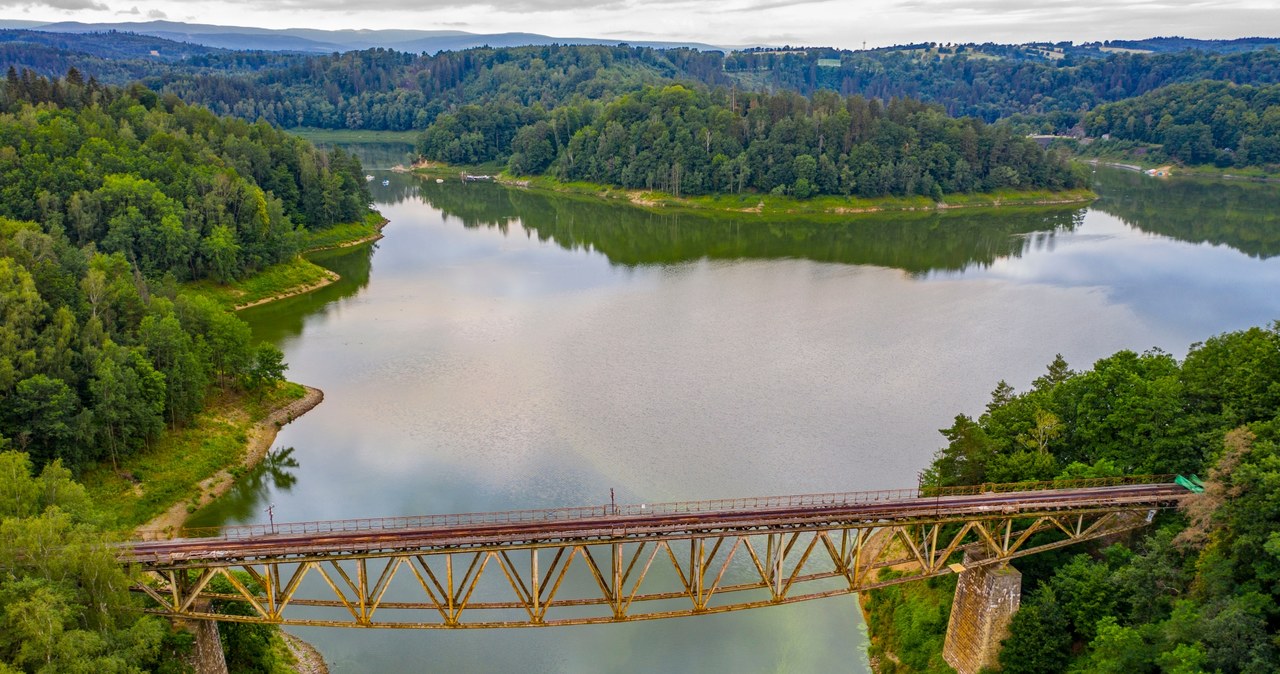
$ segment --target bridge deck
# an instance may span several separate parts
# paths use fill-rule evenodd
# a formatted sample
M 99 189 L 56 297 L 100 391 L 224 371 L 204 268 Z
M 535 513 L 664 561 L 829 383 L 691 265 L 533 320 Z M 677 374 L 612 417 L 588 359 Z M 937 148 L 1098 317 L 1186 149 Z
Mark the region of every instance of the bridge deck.
M 1048 512 L 1157 508 L 1174 504 L 1190 493 L 1164 476 L 1083 481 L 1070 488 L 1036 488 L 1018 484 L 1016 491 L 985 491 L 1007 487 L 988 486 L 923 493 L 916 489 L 656 504 L 645 504 L 431 516 L 256 525 L 183 532 L 190 537 L 167 540 L 147 540 L 128 543 L 121 552 L 124 560 L 154 567 L 233 564 L 248 560 L 312 559 L 325 556 L 391 554 L 404 551 L 548 546 L 585 542 L 691 538 L 714 533 L 800 530 L 915 520 L 976 519 Z

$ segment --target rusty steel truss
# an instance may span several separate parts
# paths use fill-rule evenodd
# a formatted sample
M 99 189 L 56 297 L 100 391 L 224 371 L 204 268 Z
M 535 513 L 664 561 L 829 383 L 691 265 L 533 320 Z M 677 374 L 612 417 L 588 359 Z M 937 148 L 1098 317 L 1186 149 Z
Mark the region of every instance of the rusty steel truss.
M 1145 526 L 1156 509 L 1173 506 L 1189 492 L 1162 477 L 1031 485 L 813 495 L 742 500 L 313 523 L 226 528 L 209 537 L 134 542 L 125 549 L 124 560 L 141 565 L 145 580 L 135 588 L 151 597 L 153 613 L 179 618 L 310 626 L 442 629 L 557 626 L 646 620 L 726 612 L 831 597 L 965 570 L 956 561 L 965 548 L 981 553 L 978 565 L 999 564 L 1024 556 Z

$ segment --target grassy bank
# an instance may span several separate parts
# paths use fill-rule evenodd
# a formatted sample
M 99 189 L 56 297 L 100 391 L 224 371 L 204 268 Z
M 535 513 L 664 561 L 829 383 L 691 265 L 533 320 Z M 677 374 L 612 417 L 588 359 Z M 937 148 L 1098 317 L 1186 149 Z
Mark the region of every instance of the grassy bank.
M 518 177 L 497 173 L 499 182 L 517 187 L 625 201 L 637 206 L 654 209 L 680 209 L 775 215 L 836 215 L 907 211 L 927 211 L 969 208 L 1087 203 L 1095 199 L 1096 194 L 1086 189 L 1060 191 L 1038 190 L 1004 190 L 982 193 L 948 195 L 942 203 L 924 196 L 865 198 L 847 196 L 825 195 L 804 199 L 772 194 L 721 194 L 677 197 L 663 192 L 628 189 L 586 182 L 564 182 L 548 176 Z M 459 171 L 475 174 L 495 174 L 484 170 L 491 167 L 463 167 L 436 165 L 414 170 L 416 174 L 428 177 L 456 178 Z
M 381 214 L 375 211 L 368 214 L 363 221 L 342 224 L 318 231 L 310 231 L 304 234 L 300 243 L 300 247 L 304 253 L 357 245 L 377 238 L 380 234 L 387 221 Z
M 298 255 L 289 261 L 274 265 L 248 278 L 224 284 L 203 281 L 186 285 L 186 290 L 212 299 L 229 309 L 243 308 L 268 300 L 296 294 L 324 286 L 331 282 L 333 273 Z
M 336 274 L 306 259 L 305 253 L 359 245 L 380 238 L 382 228 L 387 222 L 378 212 L 372 212 L 361 222 L 341 224 L 320 231 L 304 233 L 300 243 L 304 254 L 267 268 L 247 278 L 221 284 L 206 280 L 187 284 L 184 290 L 208 297 L 230 309 L 239 309 L 315 290 L 337 280 Z
M 107 462 L 87 472 L 80 477 L 96 503 L 113 517 L 104 528 L 125 532 L 133 529 L 166 511 L 175 503 L 186 502 L 195 503 L 202 497 L 197 485 L 222 470 L 235 472 L 245 457 L 250 430 L 273 411 L 303 397 L 306 391 L 300 384 L 287 383 L 259 398 L 257 393 L 215 392 L 204 408 L 187 426 L 174 430 L 167 430 L 145 450 L 122 461 L 116 470 Z
M 1097 198 L 1092 191 L 1083 189 L 1056 192 L 1045 190 L 1002 190 L 993 192 L 948 195 L 942 203 L 924 196 L 866 198 L 826 195 L 805 199 L 769 194 L 724 194 L 681 197 L 654 191 L 630 190 L 592 183 L 564 182 L 546 176 L 511 178 L 503 176 L 502 182 L 530 188 L 624 200 L 639 206 L 653 208 L 676 208 L 776 215 L 783 214 L 848 214 L 905 211 L 924 211 L 963 208 L 1085 203 Z

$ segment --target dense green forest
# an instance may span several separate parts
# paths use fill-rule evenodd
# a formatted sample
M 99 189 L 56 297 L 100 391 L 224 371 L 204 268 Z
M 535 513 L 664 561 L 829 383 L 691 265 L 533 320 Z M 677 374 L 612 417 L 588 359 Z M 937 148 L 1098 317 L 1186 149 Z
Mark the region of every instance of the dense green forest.
M 36 472 L 25 454 L 6 450 L 0 440 L 0 534 L 5 542 L 0 548 L 0 672 L 183 672 L 179 658 L 192 649 L 192 635 L 172 632 L 163 619 L 139 615 L 128 590 L 131 581 L 117 561 L 109 540 L 96 525 L 100 516 L 82 486 L 72 480 L 69 470 L 55 462 Z M 30 554 L 30 551 L 59 550 L 58 554 Z
M 1078 122 L 1080 113 L 1097 105 L 1145 93 L 1164 85 L 1208 78 L 1255 84 L 1280 83 L 1280 53 L 1273 49 L 1223 55 L 1189 52 L 1156 55 L 1120 54 L 1068 64 L 959 55 L 943 58 L 905 51 L 824 53 L 823 49 L 794 54 L 722 55 L 718 52 L 594 46 L 546 46 L 503 49 L 476 49 L 421 57 L 380 49 L 328 56 L 296 57 L 292 63 L 249 73 L 221 74 L 215 71 L 231 56 L 193 58 L 192 64 L 214 72 L 192 78 L 170 72 L 148 81 L 150 86 L 208 106 L 218 112 L 292 126 L 402 130 L 422 128 L 452 106 L 470 104 L 540 105 L 549 109 L 582 96 L 601 99 L 645 84 L 658 85 L 681 81 L 749 90 L 794 90 L 806 96 L 822 89 L 871 98 L 914 98 L 942 105 L 952 116 L 975 116 L 989 122 L 1018 113 L 1059 113 L 1056 123 L 1066 129 Z M 838 56 L 840 67 L 818 67 L 819 58 Z
M 87 85 L 74 73 L 59 82 L 24 76 L 11 77 L 0 90 L 0 313 L 0 432 L 41 466 L 57 458 L 74 470 L 137 451 L 168 425 L 180 425 L 198 411 L 209 388 L 278 379 L 283 366 L 274 347 L 252 348 L 247 325 L 211 301 L 178 293 L 181 281 L 203 278 L 230 279 L 294 255 L 302 227 L 320 228 L 364 217 L 369 199 L 358 161 L 340 152 L 328 154 L 268 126 L 219 117 L 140 87 L 121 89 Z
M 1194 83 L 1173 85 L 1133 98 L 1100 106 L 1084 116 L 1084 124 L 1089 135 L 1099 137 L 1105 134 L 1118 141 L 1132 141 L 1161 145 L 1153 159 L 1166 158 L 1188 164 L 1213 163 L 1220 167 L 1280 164 L 1280 85 L 1262 86 L 1239 85 L 1218 81 L 1203 81 Z
M 1057 551 L 1028 557 L 1016 565 L 1023 573 L 1023 601 L 1000 656 L 1002 671 L 1012 674 L 1045 674 L 1064 672 L 1263 674 L 1276 671 L 1280 649 L 1274 637 L 1280 628 L 1280 357 L 1280 324 L 1223 334 L 1194 345 L 1182 362 L 1161 351 L 1115 353 L 1082 372 L 1073 372 L 1059 356 L 1025 393 L 1001 381 L 984 413 L 976 418 L 961 414 L 942 432 L 948 442 L 921 477 L 923 483 L 948 485 L 1145 473 L 1195 473 L 1207 477 L 1207 489 L 1180 511 L 1163 514 L 1128 546 Z M 901 663 L 882 662 L 882 672 L 949 672 L 938 656 L 939 637 L 945 628 L 948 582 L 921 583 L 904 602 L 902 590 L 872 595 L 871 607 Z M 877 601 L 908 608 L 918 621 L 887 619 Z
M 941 48 L 921 45 L 919 49 L 901 49 L 866 52 L 842 52 L 811 50 L 799 53 L 735 53 L 725 57 L 725 72 L 740 75 L 740 80 L 809 94 L 820 89 L 884 99 L 907 97 L 940 104 L 953 116 L 976 116 L 988 122 L 1013 115 L 1032 113 L 1047 115 L 1056 127 L 1063 131 L 1078 122 L 1081 113 L 1103 103 L 1129 98 L 1172 83 L 1211 79 L 1258 84 L 1280 82 L 1280 50 L 1266 49 L 1225 55 L 1191 51 L 1162 54 L 1111 54 L 1103 58 L 1070 58 L 1054 61 L 993 57 L 988 53 L 996 46 L 986 46 L 981 54 L 972 46 Z M 839 59 L 839 66 L 820 66 L 819 59 Z
M 156 91 L 176 93 L 185 101 L 254 121 L 260 118 L 279 126 L 392 130 L 421 129 L 454 106 L 498 104 L 549 109 L 583 98 L 608 98 L 640 86 L 682 82 L 758 91 L 793 90 L 806 95 L 822 90 L 885 100 L 905 97 L 940 104 L 953 116 L 974 116 L 989 122 L 1014 115 L 1033 114 L 1037 125 L 1061 131 L 1075 126 L 1084 112 L 1100 104 L 1143 94 L 1166 85 L 1211 79 L 1258 85 L 1280 83 L 1280 52 L 1271 47 L 1223 54 L 1191 49 L 1165 53 L 1069 54 L 1062 60 L 1039 58 L 1020 45 L 917 45 L 866 51 L 811 48 L 780 51 L 756 50 L 729 53 L 619 46 L 544 46 L 472 49 L 421 56 L 378 48 L 324 56 L 268 52 L 236 52 L 176 45 L 161 49 L 162 58 L 134 58 L 132 54 L 155 39 L 132 36 L 119 46 L 102 37 L 79 36 L 64 44 L 46 36 L 24 35 L 25 31 L 0 32 L 0 67 L 30 68 L 45 75 L 59 75 L 72 66 L 107 83 L 123 84 L 141 79 Z
M 289 257 L 295 252 L 297 228 L 319 229 L 362 218 L 370 201 L 358 161 L 339 150 L 323 154 L 308 143 L 266 125 L 219 118 L 201 107 L 186 105 L 171 95 L 162 96 L 138 85 L 122 89 L 86 83 L 74 69 L 64 80 L 50 80 L 11 70 L 0 94 L 0 216 L 41 222 L 47 233 L 59 228 L 78 247 L 94 242 L 102 252 L 120 252 L 147 277 L 171 273 L 179 280 L 209 277 L 228 280 Z
M 140 617 L 127 592 L 128 581 L 99 529 L 113 517 L 96 510 L 71 475 L 104 462 L 111 467 L 155 441 L 164 428 L 180 428 L 198 413 L 211 393 L 275 387 L 287 368 L 277 347 L 252 343 L 248 325 L 213 300 L 181 291 L 183 280 L 236 278 L 295 254 L 301 233 L 364 217 L 370 200 L 359 162 L 342 152 L 324 153 L 267 125 L 223 118 L 142 87 L 114 88 L 87 82 L 74 71 L 59 81 L 11 72 L 0 93 L 0 452 L 0 480 L 0 638 L 0 671 L 183 671 L 179 656 L 190 650 L 190 636 L 171 632 L 161 621 Z M 233 628 L 227 635 L 245 671 L 268 671 L 270 630 Z M 58 547 L 57 555 L 28 554 Z
M 1084 177 L 1061 157 L 1046 154 L 1031 141 L 973 119 L 955 120 L 938 108 L 899 98 L 883 106 L 879 101 L 819 92 L 808 98 L 795 94 L 736 94 L 720 89 L 711 92 L 674 85 L 646 88 L 602 105 L 594 102 L 561 106 L 548 115 L 538 109 L 468 106 L 441 116 L 424 134 L 418 150 L 428 159 L 464 164 L 504 159 L 513 174 L 549 173 L 560 179 L 660 190 L 676 195 L 753 191 L 807 197 L 824 193 L 867 197 L 923 195 L 942 201 L 942 194 L 1012 188 L 1068 189 L 1085 185 Z

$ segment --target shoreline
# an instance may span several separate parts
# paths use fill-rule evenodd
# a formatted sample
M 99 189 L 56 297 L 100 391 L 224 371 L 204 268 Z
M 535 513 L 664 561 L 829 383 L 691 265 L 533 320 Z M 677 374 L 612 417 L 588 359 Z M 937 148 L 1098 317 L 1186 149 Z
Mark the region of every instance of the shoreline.
M 632 190 L 601 185 L 579 190 L 569 185 L 500 176 L 493 181 L 508 187 L 562 194 L 581 195 L 601 199 L 624 200 L 634 206 L 654 210 L 677 209 L 708 212 L 802 216 L 852 215 L 909 212 L 942 212 L 966 209 L 1014 207 L 1033 207 L 1091 203 L 1098 197 L 1089 190 L 1080 190 L 1076 196 L 1070 196 L 1071 192 L 1063 192 L 1068 196 L 1027 199 L 1005 198 L 993 195 L 981 195 L 976 201 L 956 203 L 941 202 L 913 203 L 912 197 L 890 198 L 899 201 L 880 204 L 856 205 L 831 205 L 817 206 L 810 202 L 782 197 L 789 201 L 777 205 L 777 197 L 768 197 L 776 203 L 771 206 L 766 203 L 765 195 L 761 195 L 753 207 L 733 208 L 650 191 Z M 713 199 L 732 195 L 709 195 Z
M 936 202 L 927 197 L 887 197 L 876 199 L 862 199 L 832 195 L 822 195 L 803 200 L 783 196 L 756 194 L 748 195 L 755 205 L 741 206 L 745 195 L 733 194 L 702 195 L 695 197 L 680 197 L 650 190 L 638 190 L 593 183 L 564 183 L 545 176 L 517 177 L 503 173 L 493 177 L 491 181 L 507 187 L 615 201 L 624 201 L 634 206 L 654 210 L 672 209 L 720 213 L 761 214 L 779 216 L 831 216 L 907 212 L 943 212 L 962 209 L 1051 206 L 1092 203 L 1098 196 L 1089 189 L 1066 190 L 1061 192 L 1037 191 L 999 193 L 961 194 L 950 195 L 956 202 Z M 423 166 L 416 164 L 406 172 L 424 179 L 441 178 L 456 168 L 465 172 L 465 168 L 436 165 Z M 735 201 L 739 203 L 729 204 L 724 201 Z
M 313 645 L 305 640 L 286 631 L 282 627 L 280 634 L 290 652 L 297 662 L 292 667 L 297 674 L 329 674 L 329 670 L 321 652 Z
M 1258 176 L 1201 170 L 1197 167 L 1172 166 L 1165 176 L 1152 176 L 1161 177 L 1197 178 L 1212 180 L 1239 181 L 1266 183 L 1280 183 L 1280 177 L 1272 174 Z M 1077 158 L 1082 163 L 1094 166 L 1102 166 L 1142 173 L 1165 166 L 1165 164 L 1148 166 L 1098 158 Z
M 231 310 L 238 311 L 309 293 L 328 286 L 341 280 L 341 276 L 332 270 L 324 269 L 324 278 L 318 281 L 294 287 L 284 292 L 247 303 L 235 305 Z
M 293 287 L 278 294 L 234 306 L 232 311 L 238 311 L 309 293 L 331 285 L 341 280 L 341 276 L 332 270 L 324 269 L 324 278 L 318 281 Z M 374 233 L 360 238 L 335 244 L 313 247 L 300 252 L 300 256 L 318 252 L 351 248 L 380 240 L 385 236 L 381 231 L 390 222 L 384 217 L 380 217 L 380 221 L 375 227 Z
M 320 389 L 304 385 L 306 392 L 304 396 L 274 410 L 251 428 L 246 439 L 244 457 L 235 467 L 251 469 L 261 462 L 271 448 L 280 428 L 319 405 L 325 396 Z M 188 502 L 183 501 L 174 504 L 164 512 L 136 528 L 134 534 L 142 538 L 168 537 L 182 529 L 188 516 Z M 235 481 L 231 468 L 225 468 L 195 485 L 199 489 L 200 495 L 196 507 L 204 506 L 229 492 Z

